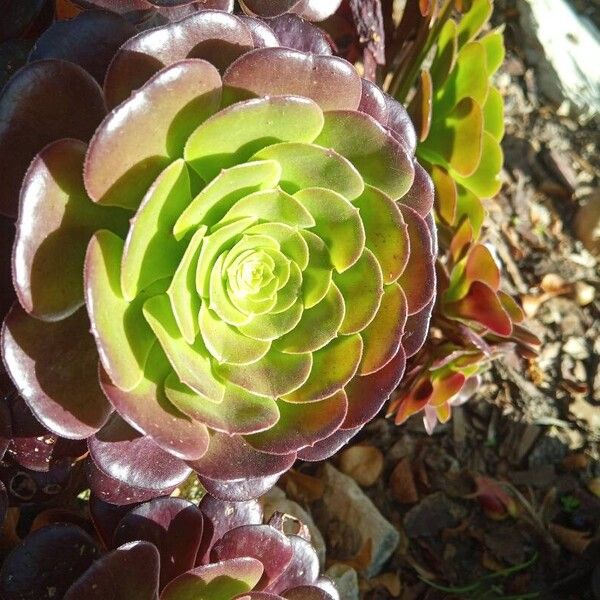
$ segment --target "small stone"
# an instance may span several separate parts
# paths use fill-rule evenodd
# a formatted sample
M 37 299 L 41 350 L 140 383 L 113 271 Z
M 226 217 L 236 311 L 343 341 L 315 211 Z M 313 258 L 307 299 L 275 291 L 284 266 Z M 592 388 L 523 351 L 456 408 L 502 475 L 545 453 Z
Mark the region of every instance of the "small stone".
M 384 457 L 381 451 L 373 446 L 363 445 L 357 445 L 346 448 L 340 455 L 339 460 L 339 468 L 345 474 L 350 476 L 360 485 L 364 487 L 369 487 L 377 482 L 383 470 L 384 464 Z
M 580 306 L 586 306 L 590 304 L 594 301 L 596 293 L 595 287 L 588 284 L 583 281 L 576 282 L 574 287 L 575 297 L 577 301 Z
M 573 225 L 577 237 L 588 251 L 595 256 L 600 256 L 600 191 L 598 191 L 590 196 L 585 203 L 581 205 L 576 214 Z
M 528 464 L 530 469 L 534 469 L 553 464 L 558 463 L 563 460 L 567 453 L 567 448 L 559 438 L 552 435 L 547 435 L 540 438 L 530 453 L 528 459 Z
M 417 505 L 409 510 L 406 514 L 404 520 L 404 525 L 407 535 L 411 538 L 424 536 L 429 537 L 436 536 L 444 529 L 457 527 L 461 521 L 468 513 L 467 509 L 461 504 L 451 499 L 444 492 L 436 492 L 426 497 Z
M 337 588 L 341 599 L 346 600 L 359 600 L 360 596 L 359 593 L 358 576 L 356 570 L 341 563 L 334 563 L 324 574 L 333 581 Z
M 355 555 L 371 541 L 371 555 L 368 565 L 361 571 L 364 576 L 371 577 L 379 573 L 398 545 L 400 538 L 398 531 L 384 518 L 371 501 L 352 478 L 340 472 L 327 462 L 323 470 L 323 478 L 325 489 L 319 510 L 313 511 L 317 525 L 328 538 L 338 537 L 348 551 L 347 539 L 352 538 Z M 331 540 L 329 546 L 331 553 Z
M 573 358 L 577 360 L 586 360 L 589 356 L 589 351 L 587 345 L 586 339 L 582 337 L 570 337 L 566 342 L 563 347 L 563 352 L 564 352 Z

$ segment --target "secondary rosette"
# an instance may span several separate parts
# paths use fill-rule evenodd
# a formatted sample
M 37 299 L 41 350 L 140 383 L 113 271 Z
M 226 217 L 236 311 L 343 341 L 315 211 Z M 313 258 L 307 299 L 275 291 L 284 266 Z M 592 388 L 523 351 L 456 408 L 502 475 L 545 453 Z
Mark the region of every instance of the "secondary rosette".
M 277 46 L 275 34 L 261 21 L 205 10 L 184 20 L 136 35 L 122 45 L 110 62 L 102 91 L 80 66 L 55 58 L 32 62 L 11 80 L 0 101 L 0 110 L 13 111 L 8 133 L 0 131 L 0 152 L 16 129 L 30 133 L 30 146 L 43 145 L 23 178 L 13 264 L 18 303 L 9 313 L 3 331 L 3 354 L 9 373 L 36 417 L 51 431 L 68 438 L 89 438 L 92 487 L 99 496 L 119 504 L 142 500 L 171 490 L 194 468 L 209 492 L 232 500 L 257 496 L 297 459 L 317 460 L 332 454 L 378 412 L 403 375 L 406 357 L 418 351 L 426 332 L 434 293 L 435 234 L 430 213 L 434 195 L 429 177 L 414 160 L 414 133 L 403 108 L 359 76 L 351 65 L 340 59 Z M 66 110 L 47 95 L 69 85 L 72 110 L 83 99 L 89 113 L 61 126 L 48 124 Z M 36 126 L 23 119 L 42 98 L 48 101 Z M 74 130 L 75 125 L 87 128 L 86 136 Z M 115 108 L 104 115 L 104 101 Z

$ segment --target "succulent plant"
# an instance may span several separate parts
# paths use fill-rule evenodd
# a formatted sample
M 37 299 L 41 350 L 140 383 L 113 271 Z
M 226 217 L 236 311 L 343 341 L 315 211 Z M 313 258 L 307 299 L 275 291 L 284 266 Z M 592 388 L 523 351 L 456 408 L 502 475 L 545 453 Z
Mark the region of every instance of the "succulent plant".
M 131 26 L 115 13 L 90 11 L 50 27 L 35 47 L 33 59 L 9 81 L 0 98 L 1 207 L 8 216 L 18 214 L 13 259 L 13 279 L 18 298 L 4 321 L 2 356 L 17 389 L 36 418 L 55 436 L 88 440 L 90 486 L 99 497 L 114 503 L 133 503 L 171 492 L 194 468 L 209 493 L 228 499 L 249 499 L 265 491 L 298 457 L 316 461 L 332 454 L 378 412 L 402 377 L 407 357 L 416 353 L 425 339 L 434 298 L 436 238 L 432 215 L 433 191 L 430 178 L 414 158 L 415 133 L 405 110 L 341 58 L 279 46 L 278 35 L 262 20 L 203 9 L 182 20 L 142 32 L 123 41 Z M 282 29 L 287 45 L 310 46 L 320 34 L 307 22 L 298 30 Z M 93 39 L 103 40 L 98 52 L 90 53 Z
M 208 600 L 283 599 L 340 600 L 332 581 L 319 576 L 319 561 L 302 524 L 294 522 L 295 534 L 285 533 L 289 517 L 278 512 L 264 525 L 261 506 L 256 500 L 238 503 L 221 502 L 207 495 L 198 506 L 184 499 L 164 497 L 131 507 L 124 508 L 106 504 L 94 497 L 90 498 L 90 514 L 95 529 L 64 512 L 61 516 L 65 521 L 53 522 L 53 516 L 49 514 L 48 523 L 34 528 L 6 558 L 0 570 L 0 593 L 5 600 L 29 598 L 40 600 L 118 599 L 139 600 L 181 600 L 194 597 Z

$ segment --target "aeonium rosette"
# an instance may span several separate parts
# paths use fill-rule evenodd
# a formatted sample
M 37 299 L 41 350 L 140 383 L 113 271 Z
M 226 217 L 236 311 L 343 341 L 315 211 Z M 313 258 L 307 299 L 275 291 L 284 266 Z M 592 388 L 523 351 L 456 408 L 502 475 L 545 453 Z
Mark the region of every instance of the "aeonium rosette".
M 22 177 L 13 266 L 18 299 L 5 320 L 2 339 L 3 357 L 11 377 L 35 416 L 51 431 L 66 438 L 89 438 L 91 487 L 101 498 L 117 503 L 140 501 L 173 490 L 194 468 L 209 493 L 237 500 L 262 494 L 296 459 L 319 460 L 332 454 L 378 412 L 403 375 L 406 357 L 418 351 L 427 331 L 435 287 L 435 233 L 431 213 L 433 191 L 429 177 L 413 158 L 415 135 L 405 110 L 371 83 L 361 80 L 353 66 L 341 59 L 279 46 L 275 34 L 261 20 L 205 10 L 181 21 L 138 34 L 119 47 L 106 73 L 103 91 L 82 68 L 66 60 L 48 59 L 28 63 L 8 84 L 0 100 L 0 155 L 8 166 L 3 175 L 3 208 L 10 213 Z M 28 153 L 38 153 L 24 175 Z

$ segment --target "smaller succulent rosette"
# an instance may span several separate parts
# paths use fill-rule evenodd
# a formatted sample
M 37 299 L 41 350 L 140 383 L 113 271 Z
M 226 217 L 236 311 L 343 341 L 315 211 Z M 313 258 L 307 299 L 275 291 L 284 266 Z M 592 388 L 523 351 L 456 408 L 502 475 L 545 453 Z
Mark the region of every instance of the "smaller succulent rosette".
M 51 515 L 38 521 L 48 523 L 33 530 L 6 558 L 0 571 L 0 592 L 5 600 L 32 598 L 39 600 L 108 600 L 182 600 L 193 598 L 208 600 L 341 600 L 332 581 L 320 576 L 319 561 L 302 524 L 297 523 L 295 535 L 284 532 L 289 517 L 277 513 L 264 525 L 262 508 L 256 500 L 239 503 L 220 502 L 208 496 L 197 505 L 183 499 L 164 497 L 126 509 L 106 504 L 94 497 L 89 500 L 93 528 L 74 514 L 62 513 L 63 522 L 54 522 Z
M 435 288 L 434 259 L 436 251 L 431 180 L 414 159 L 415 135 L 405 110 L 339 58 L 281 47 L 275 34 L 264 22 L 219 11 L 201 11 L 183 20 L 138 34 L 122 44 L 110 62 L 102 89 L 79 65 L 60 59 L 33 60 L 11 80 L 0 99 L 0 153 L 8 166 L 1 182 L 5 212 L 23 176 L 13 260 L 14 282 L 18 299 L 3 324 L 2 351 L 7 370 L 33 413 L 50 431 L 67 438 L 89 440 L 91 488 L 105 500 L 122 503 L 146 500 L 174 489 L 194 468 L 209 492 L 227 499 L 246 499 L 264 492 L 298 457 L 315 461 L 331 455 L 379 411 L 403 375 L 406 358 L 419 350 L 427 332 Z M 28 152 L 38 152 L 23 177 Z

